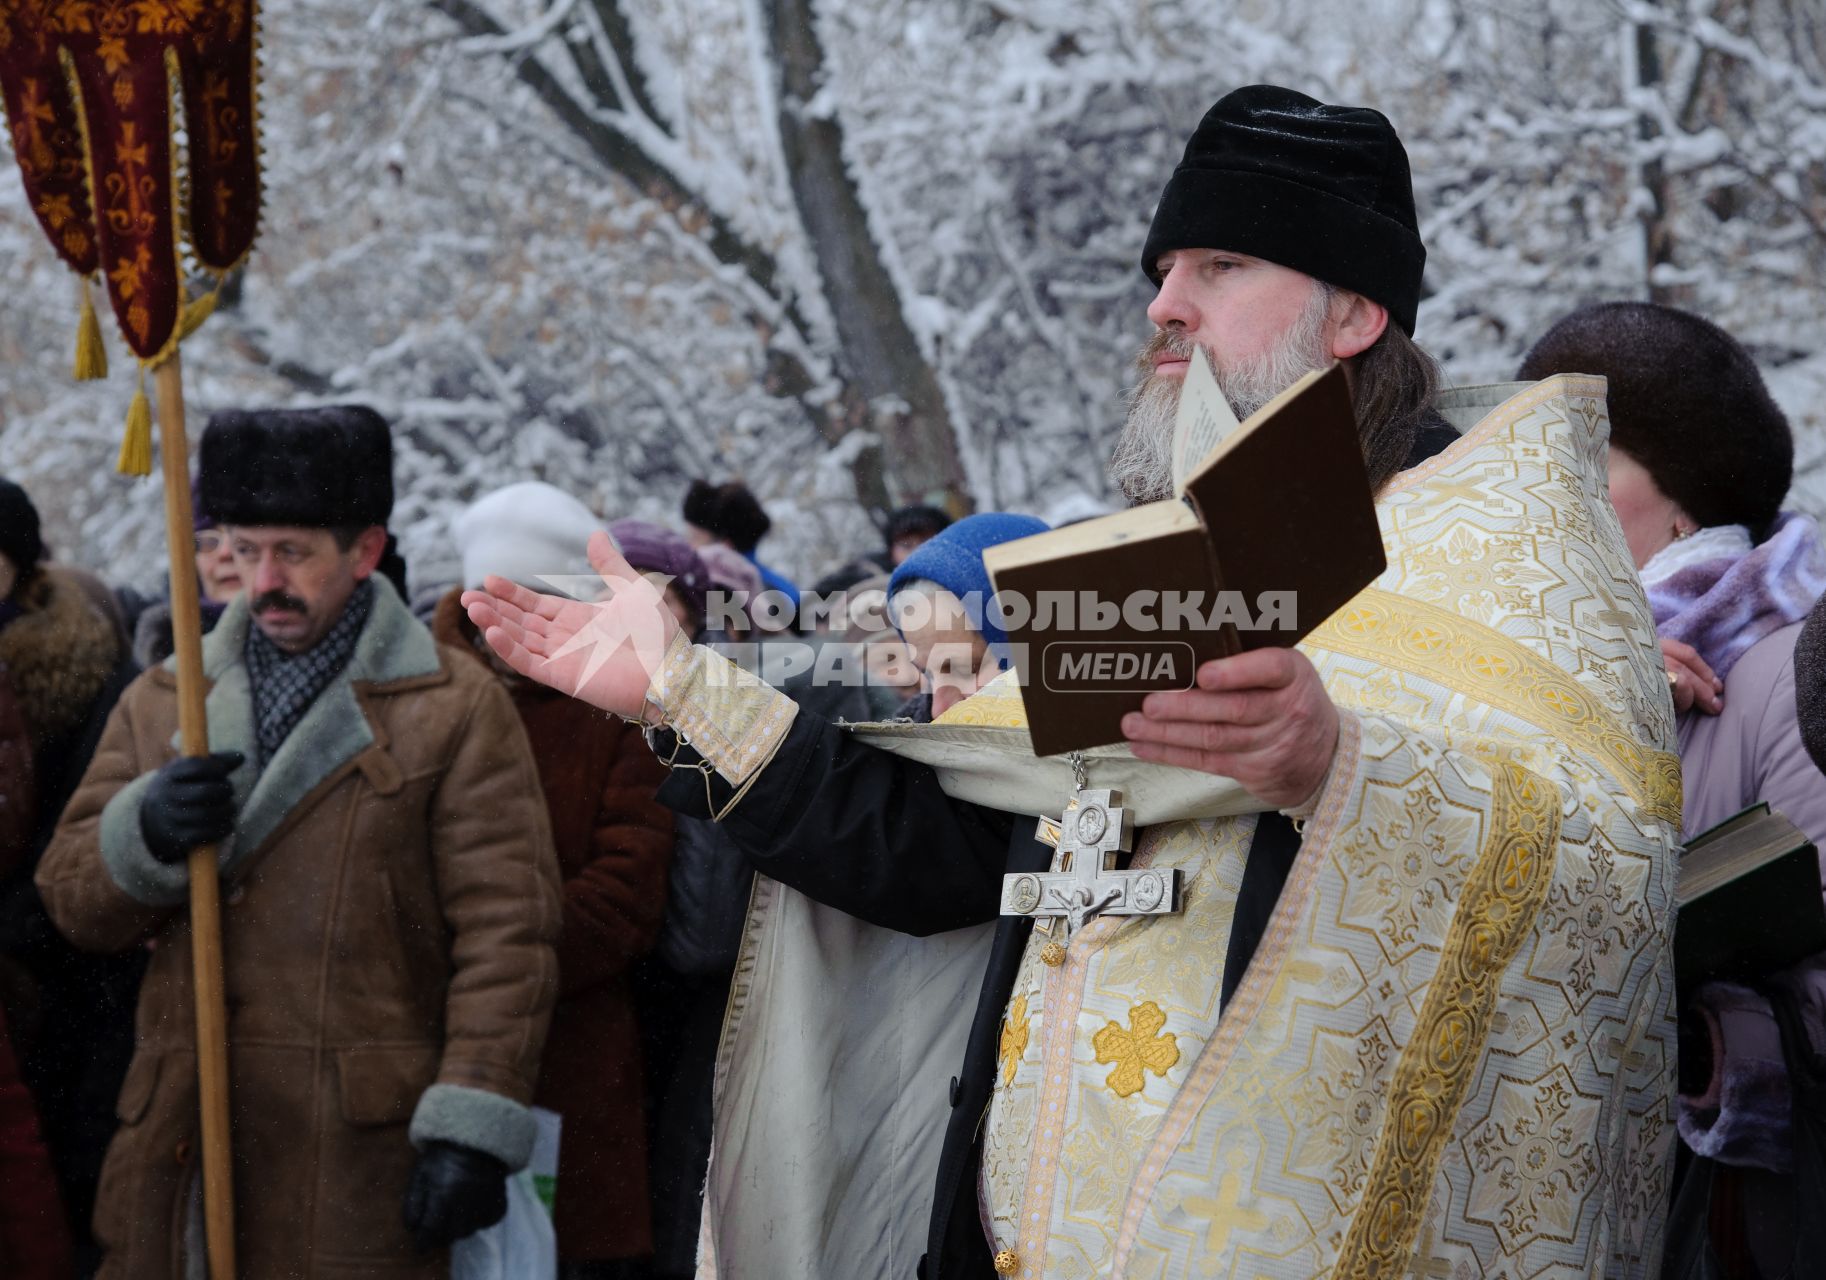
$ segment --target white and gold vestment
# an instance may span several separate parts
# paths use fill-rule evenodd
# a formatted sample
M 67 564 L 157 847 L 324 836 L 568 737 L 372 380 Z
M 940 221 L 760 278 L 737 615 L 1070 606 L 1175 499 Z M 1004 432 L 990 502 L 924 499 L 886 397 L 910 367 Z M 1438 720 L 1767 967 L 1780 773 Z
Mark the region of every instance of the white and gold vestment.
M 1118 749 L 1088 753 L 1092 786 L 1120 787 L 1145 827 L 1133 865 L 1181 868 L 1184 910 L 1176 916 L 1097 919 L 1076 934 L 1056 968 L 1030 942 L 1003 1022 L 994 1098 L 983 1125 L 982 1216 L 1008 1274 L 1032 1277 L 1643 1277 L 1657 1272 L 1673 1135 L 1672 901 L 1680 800 L 1669 697 L 1648 611 L 1607 498 L 1603 380 L 1565 377 L 1530 386 L 1446 392 L 1442 406 L 1464 432 L 1450 448 L 1395 480 L 1378 500 L 1389 569 L 1303 644 L 1343 715 L 1340 745 L 1265 936 L 1221 1020 L 1217 1006 L 1229 930 L 1259 805 L 1232 784 L 1139 765 Z M 790 1263 L 808 1274 L 907 1274 L 923 1223 L 944 1100 L 914 1087 L 961 1048 L 981 930 L 936 940 L 856 941 L 804 963 L 804 935 L 822 910 L 770 885 L 758 892 L 719 1066 L 717 1143 L 707 1200 L 703 1273 L 738 1278 Z M 1018 691 L 1000 680 L 933 727 L 859 729 L 870 741 L 939 766 L 948 792 L 1005 809 L 1056 813 L 1069 790 L 1063 764 L 1026 758 Z M 816 991 L 830 1017 L 851 1020 L 850 1047 L 834 1053 L 790 1027 L 811 1005 L 794 988 Z M 857 1179 L 918 1195 L 917 1212 L 841 1194 Z M 779 1163 L 800 1109 L 823 1100 L 820 1133 Z M 784 1260 L 764 1237 L 798 1214 L 803 1253 Z M 926 946 L 948 978 L 925 981 L 917 959 Z M 852 980 L 876 998 L 847 1004 Z M 842 1171 L 807 1170 L 822 1152 Z

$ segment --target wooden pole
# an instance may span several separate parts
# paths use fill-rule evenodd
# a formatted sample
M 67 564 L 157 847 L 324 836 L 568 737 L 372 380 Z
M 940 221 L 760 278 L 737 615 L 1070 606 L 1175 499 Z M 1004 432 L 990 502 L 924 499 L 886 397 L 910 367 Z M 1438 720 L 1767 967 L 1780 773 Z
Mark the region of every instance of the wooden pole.
M 190 851 L 189 878 L 201 1127 L 205 1233 L 210 1280 L 233 1280 L 236 1271 L 229 1107 L 229 1085 L 219 877 L 216 848 L 211 844 Z M 171 584 L 171 611 L 177 669 L 180 745 L 186 757 L 209 753 L 189 461 L 179 355 L 174 351 L 155 371 Z

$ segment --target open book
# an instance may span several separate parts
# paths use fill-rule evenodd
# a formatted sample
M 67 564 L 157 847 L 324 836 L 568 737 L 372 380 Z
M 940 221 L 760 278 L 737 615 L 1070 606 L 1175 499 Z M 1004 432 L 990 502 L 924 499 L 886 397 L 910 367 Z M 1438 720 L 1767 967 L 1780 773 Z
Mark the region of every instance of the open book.
M 1815 845 L 1783 815 L 1762 802 L 1693 838 L 1682 857 L 1676 894 L 1677 911 L 1675 946 L 1677 988 L 1684 999 L 1702 982 L 1719 979 L 1750 979 L 1784 969 L 1826 949 L 1826 905 L 1822 901 L 1820 869 Z
M 1214 443 L 1183 479 L 1183 496 L 990 548 L 984 558 L 1005 610 L 1035 753 L 1045 755 L 1119 742 L 1121 717 L 1152 692 L 1190 688 L 1200 663 L 1253 648 L 1293 645 L 1382 572 L 1386 562 L 1343 368 L 1312 372 L 1234 429 L 1234 419 L 1200 353 L 1186 372 L 1175 433 L 1175 461 L 1209 441 Z

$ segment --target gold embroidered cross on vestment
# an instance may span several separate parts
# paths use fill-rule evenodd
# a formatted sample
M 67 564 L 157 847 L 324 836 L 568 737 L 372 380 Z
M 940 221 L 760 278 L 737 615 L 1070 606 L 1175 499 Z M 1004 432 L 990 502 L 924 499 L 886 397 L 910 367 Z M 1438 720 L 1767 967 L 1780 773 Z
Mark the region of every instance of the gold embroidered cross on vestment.
M 1115 1068 L 1106 1079 L 1106 1083 L 1118 1097 L 1127 1097 L 1143 1089 L 1146 1070 L 1162 1077 L 1180 1060 L 1176 1034 L 1163 1032 L 1168 1018 L 1155 1001 L 1147 1001 L 1130 1009 L 1128 1030 L 1112 1020 L 1092 1038 L 1098 1064 L 1115 1063 Z
M 1011 1083 L 1029 1042 L 1030 1034 L 1027 996 L 1023 994 L 1014 999 L 1010 1007 L 1000 1036 L 999 1053 L 1002 1064 L 1003 1084 Z

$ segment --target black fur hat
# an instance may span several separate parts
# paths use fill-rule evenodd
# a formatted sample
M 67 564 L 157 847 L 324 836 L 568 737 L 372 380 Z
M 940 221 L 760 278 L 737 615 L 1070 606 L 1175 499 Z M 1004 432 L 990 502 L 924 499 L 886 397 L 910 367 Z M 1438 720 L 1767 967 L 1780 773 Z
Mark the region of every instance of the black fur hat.
M 1143 271 L 1158 284 L 1157 260 L 1168 251 L 1191 249 L 1227 250 L 1258 257 L 1361 295 L 1388 308 L 1391 322 L 1411 336 L 1414 331 L 1426 254 L 1418 232 L 1408 155 L 1386 116 L 1370 108 L 1334 106 L 1279 86 L 1253 85 L 1225 95 L 1202 118 L 1161 197 L 1143 249 Z
M 700 479 L 693 481 L 684 499 L 682 515 L 686 522 L 718 538 L 725 539 L 739 552 L 749 555 L 771 526 L 771 521 L 760 503 L 742 482 L 730 481 L 718 486 Z
M 305 409 L 227 410 L 212 414 L 201 437 L 197 499 L 217 522 L 227 525 L 291 525 L 322 528 L 362 528 L 388 524 L 394 499 L 391 438 L 387 421 L 366 405 L 347 405 Z
M 1657 486 L 1702 527 L 1742 524 L 1760 541 L 1780 509 L 1793 477 L 1793 442 L 1788 420 L 1769 394 L 1754 361 L 1745 348 L 1716 325 L 1696 315 L 1664 305 L 1630 301 L 1589 305 L 1561 319 L 1537 342 L 1524 359 L 1518 377 L 1529 382 L 1564 372 L 1605 375 L 1613 444 L 1647 469 Z

